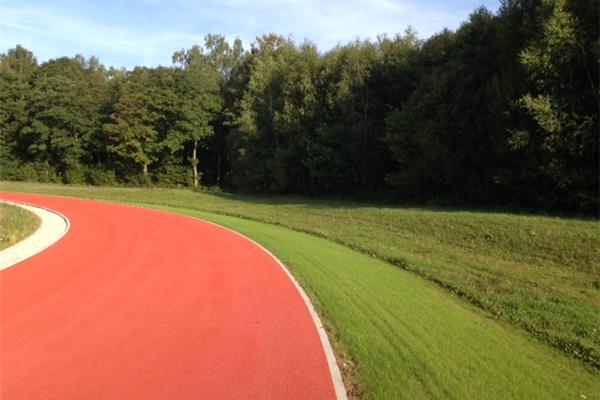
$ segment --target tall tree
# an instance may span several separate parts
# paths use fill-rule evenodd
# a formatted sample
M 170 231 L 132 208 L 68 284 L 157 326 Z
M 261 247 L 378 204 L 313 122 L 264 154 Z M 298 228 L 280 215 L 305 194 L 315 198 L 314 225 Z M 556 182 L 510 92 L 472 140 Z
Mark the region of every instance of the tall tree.
M 572 207 L 578 204 L 589 210 L 598 209 L 598 105 L 600 101 L 600 89 L 598 85 L 599 56 L 598 3 L 594 1 L 572 2 L 565 0 L 547 0 L 540 12 L 548 11 L 549 15 L 541 27 L 541 36 L 532 42 L 521 53 L 521 61 L 533 85 L 533 90 L 520 98 L 520 103 L 535 122 L 535 128 L 514 130 L 511 140 L 513 147 L 518 151 L 536 146 L 535 151 L 541 154 L 541 172 L 554 182 L 554 193 L 547 193 L 555 205 L 562 203 Z
M 222 106 L 213 123 L 215 131 L 208 146 L 208 156 L 213 158 L 205 170 L 210 173 L 212 167 L 212 182 L 222 186 L 224 176 L 226 176 L 229 168 L 227 149 L 227 143 L 230 132 L 236 128 L 240 113 L 240 102 L 248 80 L 248 72 L 246 62 L 247 54 L 244 50 L 240 39 L 236 38 L 231 46 L 222 35 L 207 35 L 205 39 L 205 45 L 209 62 L 220 74 L 219 84 Z
M 10 49 L 7 53 L 0 55 L 0 173 L 2 177 L 13 177 L 18 167 L 19 161 L 27 158 L 26 151 L 19 147 L 19 132 L 26 123 L 27 111 L 27 97 L 31 87 L 31 79 L 38 68 L 37 60 L 32 53 L 18 44 L 14 49 Z
M 444 32 L 433 37 L 424 44 L 421 55 L 420 67 L 424 70 L 420 83 L 403 108 L 392 113 L 388 119 L 388 134 L 386 139 L 398 160 L 400 170 L 389 177 L 389 182 L 406 196 L 421 200 L 434 199 L 455 202 L 481 203 L 495 199 L 496 189 L 494 174 L 499 162 L 495 150 L 503 143 L 503 136 L 495 137 L 493 133 L 502 134 L 488 128 L 492 125 L 491 110 L 494 77 L 497 73 L 497 57 L 495 49 L 495 27 L 493 14 L 484 9 L 479 9 L 471 15 L 469 20 L 456 33 Z
M 342 135 L 342 147 L 348 157 L 349 177 L 354 187 L 364 187 L 368 185 L 371 156 L 371 151 L 377 140 L 372 137 L 376 132 L 373 128 L 373 118 L 374 102 L 372 76 L 378 57 L 377 48 L 373 43 L 356 41 L 345 46 L 336 48 L 325 56 L 324 65 L 327 72 L 325 85 L 328 119 L 327 125 L 332 127 L 331 135 Z
M 309 182 L 309 173 L 305 162 L 307 149 L 313 139 L 315 128 L 315 113 L 317 109 L 317 90 L 316 83 L 319 59 L 317 50 L 311 43 L 305 43 L 298 48 L 289 40 L 277 35 L 266 35 L 258 38 L 251 51 L 250 78 L 241 105 L 240 125 L 234 164 L 238 184 L 252 190 L 284 192 L 297 191 L 305 191 Z
M 145 68 L 137 68 L 131 73 L 122 89 L 122 94 L 114 107 L 114 111 L 108 123 L 104 125 L 104 130 L 110 141 L 108 151 L 116 156 L 124 163 L 125 169 L 128 163 L 132 163 L 138 166 L 145 184 L 150 182 L 149 169 L 150 165 L 160 159 L 162 153 L 167 146 L 165 142 L 168 133 L 175 124 L 175 116 L 177 101 L 175 86 L 175 78 L 172 70 L 163 67 L 152 70 Z
M 83 182 L 85 178 L 82 167 L 91 138 L 99 127 L 98 107 L 96 94 L 91 91 L 86 74 L 87 64 L 83 57 L 77 56 L 71 59 L 64 57 L 44 63 L 33 76 L 32 87 L 27 100 L 27 122 L 20 133 L 20 139 L 27 147 L 28 154 L 33 160 L 45 163 L 67 182 Z
M 218 68 L 226 50 L 220 46 L 207 56 L 200 47 L 195 46 L 188 50 L 175 53 L 173 57 L 174 63 L 178 64 L 180 69 L 178 86 L 179 106 L 179 113 L 177 123 L 169 134 L 169 145 L 174 150 L 187 146 L 191 146 L 191 155 L 190 160 L 194 187 L 199 186 L 198 153 L 200 144 L 215 133 L 212 123 L 215 119 L 216 114 L 221 108 L 220 87 L 220 77 Z M 211 43 L 212 37 L 208 36 L 207 42 Z

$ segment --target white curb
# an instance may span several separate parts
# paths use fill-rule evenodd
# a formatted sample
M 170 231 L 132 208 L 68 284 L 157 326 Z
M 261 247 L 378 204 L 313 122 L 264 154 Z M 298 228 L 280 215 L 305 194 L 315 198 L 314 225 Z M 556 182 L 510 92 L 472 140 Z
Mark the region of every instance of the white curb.
M 8 268 L 23 261 L 44 250 L 54 244 L 66 234 L 70 227 L 68 219 L 64 216 L 54 211 L 39 206 L 4 200 L 0 200 L 0 202 L 18 206 L 37 215 L 41 221 L 39 228 L 31 235 L 4 250 L 0 251 L 0 270 Z
M 274 259 L 287 275 L 294 285 L 302 298 L 312 317 L 314 323 L 318 331 L 320 338 L 326 357 L 334 387 L 337 400 L 348 400 L 347 394 L 345 388 L 340 370 L 338 365 L 326 331 L 311 301 L 303 289 L 295 278 L 288 269 L 276 256 L 263 246 L 250 238 L 232 229 L 223 226 L 216 223 L 199 218 L 195 218 L 204 222 L 221 228 L 229 231 L 247 240 L 257 246 Z

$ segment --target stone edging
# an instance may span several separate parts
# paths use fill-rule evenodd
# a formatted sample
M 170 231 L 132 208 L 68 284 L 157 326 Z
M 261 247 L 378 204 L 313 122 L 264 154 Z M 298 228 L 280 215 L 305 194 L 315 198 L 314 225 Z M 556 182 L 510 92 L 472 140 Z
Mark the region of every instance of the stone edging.
M 304 302 L 311 316 L 319 334 L 320 340 L 325 353 L 331 376 L 337 400 L 348 400 L 340 369 L 338 365 L 326 331 L 311 301 L 299 283 L 284 264 L 270 251 L 260 244 L 246 236 L 236 231 L 213 222 L 198 218 L 202 221 L 209 224 L 214 225 L 231 232 L 247 240 L 257 246 L 275 260 L 276 262 L 287 275 L 296 288 Z
M 55 211 L 35 205 L 5 200 L 0 200 L 0 202 L 12 205 L 18 206 L 37 215 L 41 221 L 39 228 L 34 233 L 13 245 L 1 251 L 0 252 L 0 270 L 6 269 L 19 263 L 29 258 L 51 246 L 64 236 L 70 228 L 69 220 L 63 215 Z

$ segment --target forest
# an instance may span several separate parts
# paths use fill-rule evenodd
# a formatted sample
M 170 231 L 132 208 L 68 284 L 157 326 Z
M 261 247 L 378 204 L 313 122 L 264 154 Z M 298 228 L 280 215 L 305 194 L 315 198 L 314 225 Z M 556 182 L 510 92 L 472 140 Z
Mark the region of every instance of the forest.
M 309 40 L 299 43 L 273 32 L 259 37 L 245 50 L 240 39 L 229 41 L 221 34 L 208 34 L 202 44 L 174 52 L 171 66 L 137 67 L 132 70 L 107 68 L 96 57 L 64 57 L 38 63 L 34 54 L 19 44 L 0 56 L 0 179 L 102 185 L 197 187 L 214 186 L 237 192 L 347 197 L 403 203 L 476 207 L 501 207 L 542 212 L 597 215 L 599 204 L 599 71 L 600 47 L 597 0 L 503 0 L 497 12 L 477 8 L 456 31 L 444 30 L 425 40 L 410 28 L 394 36 L 382 35 L 373 40 L 357 40 L 322 52 Z

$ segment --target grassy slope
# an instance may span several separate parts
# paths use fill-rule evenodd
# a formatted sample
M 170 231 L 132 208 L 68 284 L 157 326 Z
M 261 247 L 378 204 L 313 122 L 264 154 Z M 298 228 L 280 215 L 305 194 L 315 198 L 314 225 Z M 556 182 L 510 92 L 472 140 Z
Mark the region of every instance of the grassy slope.
M 505 302 L 515 301 L 513 310 L 527 318 L 544 316 L 545 308 L 528 306 L 537 302 L 551 309 L 548 319 L 563 315 L 592 327 L 585 334 L 593 333 L 598 316 L 594 309 L 598 302 L 593 281 L 598 267 L 598 224 L 594 222 L 494 214 L 368 207 L 349 203 L 296 202 L 292 199 L 266 202 L 248 199 L 233 199 L 184 191 L 63 187 L 43 185 L 2 183 L 3 190 L 44 192 L 179 207 L 179 212 L 190 213 L 228 225 L 262 242 L 286 262 L 306 287 L 333 331 L 336 347 L 357 363 L 356 378 L 368 398 L 463 397 L 497 397 L 571 398 L 600 392 L 598 374 L 587 372 L 583 367 L 504 325 L 493 322 L 485 315 L 412 274 L 330 242 L 275 226 L 201 213 L 198 209 L 243 216 L 280 224 L 328 237 L 384 259 L 408 262 L 408 268 L 419 270 L 450 287 L 455 275 L 480 298 L 500 299 L 490 304 L 501 309 L 501 316 L 511 315 Z M 561 300 L 548 304 L 539 298 L 549 294 Z M 503 289 L 501 276 L 508 276 L 513 284 Z M 567 304 L 566 312 L 560 312 L 562 305 Z M 554 327 L 561 334 L 561 324 Z
M 16 243 L 33 233 L 40 226 L 40 220 L 36 215 L 19 207 L 2 203 L 0 203 L 0 250 L 4 249 Z

